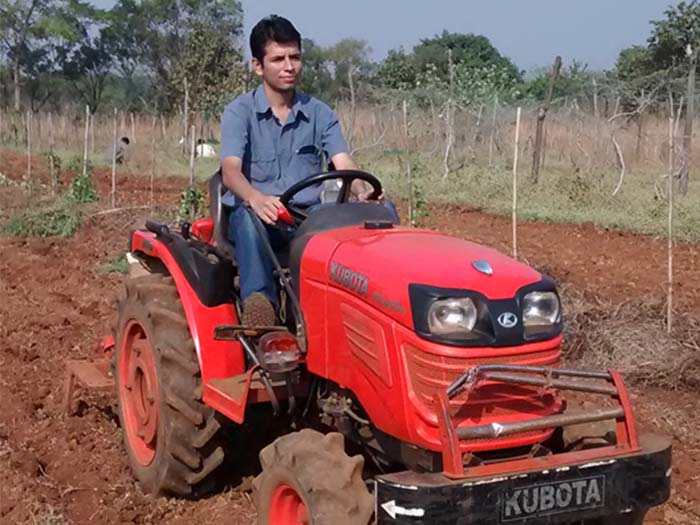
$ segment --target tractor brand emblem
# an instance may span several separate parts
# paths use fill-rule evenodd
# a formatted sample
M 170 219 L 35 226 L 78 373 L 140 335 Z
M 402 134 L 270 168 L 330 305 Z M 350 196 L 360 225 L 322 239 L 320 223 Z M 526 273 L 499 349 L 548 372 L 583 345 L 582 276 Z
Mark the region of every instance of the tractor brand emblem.
M 481 260 L 476 260 L 471 262 L 472 266 L 478 271 L 484 274 L 489 276 L 493 275 L 493 270 L 488 261 L 483 259 Z
M 331 263 L 330 272 L 330 276 L 331 280 L 352 291 L 361 295 L 367 296 L 368 292 L 368 278 L 365 276 L 357 272 L 338 263 Z
M 595 477 L 522 487 L 506 492 L 501 499 L 501 522 L 518 521 L 534 516 L 541 518 L 548 515 L 577 510 L 597 508 L 602 507 L 605 502 L 605 476 Z
M 497 320 L 500 325 L 505 328 L 512 328 L 517 325 L 518 321 L 518 317 L 514 313 L 510 312 L 504 312 L 498 316 Z

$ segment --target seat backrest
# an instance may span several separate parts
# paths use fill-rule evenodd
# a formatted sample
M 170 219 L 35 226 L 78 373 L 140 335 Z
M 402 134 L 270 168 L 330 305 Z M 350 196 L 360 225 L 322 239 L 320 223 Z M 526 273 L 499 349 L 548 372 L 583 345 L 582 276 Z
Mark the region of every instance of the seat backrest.
M 228 212 L 221 199 L 227 190 L 223 183 L 223 176 L 220 168 L 211 178 L 209 184 L 209 193 L 210 215 L 214 223 L 214 228 L 213 237 L 216 244 L 222 252 L 235 261 L 235 250 L 233 244 L 229 241 L 228 234 Z

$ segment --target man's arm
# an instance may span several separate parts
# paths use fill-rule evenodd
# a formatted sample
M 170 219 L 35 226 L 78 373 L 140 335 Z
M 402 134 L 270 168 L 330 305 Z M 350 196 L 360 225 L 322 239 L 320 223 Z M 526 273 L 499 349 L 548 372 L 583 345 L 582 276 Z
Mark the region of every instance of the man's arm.
M 358 201 L 364 202 L 368 201 L 374 190 L 370 186 L 367 182 L 360 179 L 355 179 L 352 184 L 351 191 L 352 195 L 356 197 Z M 331 160 L 335 168 L 339 170 L 357 170 L 358 168 L 351 156 L 347 153 L 337 153 Z M 378 198 L 378 200 L 383 200 L 384 196 L 383 192 Z
M 349 149 L 343 136 L 340 124 L 336 114 L 328 106 L 321 106 L 325 112 L 324 118 L 326 122 L 322 137 L 323 148 L 328 154 L 332 163 L 337 170 L 356 170 L 358 168 L 348 151 Z M 352 184 L 351 189 L 351 193 L 360 201 L 367 201 L 372 194 L 373 190 L 369 188 L 369 185 L 360 179 L 355 179 Z M 378 198 L 383 199 L 383 194 Z
M 242 173 L 242 159 L 234 156 L 230 156 L 222 159 L 221 165 L 224 185 L 240 200 L 249 202 L 252 208 L 263 221 L 269 224 L 274 224 L 278 218 L 278 209 L 282 207 L 278 197 L 267 195 L 254 188 Z
M 225 109 L 222 119 L 222 137 L 221 164 L 223 183 L 239 200 L 249 202 L 252 208 L 262 220 L 269 224 L 274 224 L 277 220 L 277 211 L 281 206 L 277 197 L 266 195 L 253 187 L 242 172 L 242 161 L 249 138 L 247 127 L 247 116 L 244 108 L 234 102 Z

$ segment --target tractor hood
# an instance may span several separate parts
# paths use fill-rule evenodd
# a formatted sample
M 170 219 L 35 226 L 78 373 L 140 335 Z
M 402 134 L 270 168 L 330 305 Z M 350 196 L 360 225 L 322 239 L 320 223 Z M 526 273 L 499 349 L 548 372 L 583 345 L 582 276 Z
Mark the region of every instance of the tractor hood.
M 546 282 L 545 287 L 554 290 L 553 282 L 536 271 L 494 250 L 478 244 L 431 231 L 402 228 L 371 230 L 355 226 L 324 233 L 334 237 L 336 247 L 328 260 L 327 275 L 329 284 L 361 298 L 407 327 L 420 331 L 414 317 L 417 295 L 430 296 L 420 300 L 424 305 L 434 299 L 474 294 L 486 305 L 519 302 L 518 293 Z

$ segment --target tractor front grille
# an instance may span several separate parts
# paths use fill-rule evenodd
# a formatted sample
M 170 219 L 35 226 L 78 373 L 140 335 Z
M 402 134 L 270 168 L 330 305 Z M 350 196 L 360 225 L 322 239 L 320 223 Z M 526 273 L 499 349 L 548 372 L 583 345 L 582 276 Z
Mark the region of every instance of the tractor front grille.
M 403 348 L 407 370 L 417 408 L 432 420 L 434 416 L 433 406 L 433 397 L 436 392 L 443 390 L 467 369 L 477 365 L 506 363 L 510 364 L 548 366 L 559 363 L 561 352 L 560 347 L 526 353 L 516 353 L 476 359 L 471 358 L 440 355 L 428 352 L 405 342 Z M 489 384 L 482 386 L 468 397 L 464 392 L 450 401 L 451 407 L 458 411 L 455 416 L 457 420 L 469 420 L 475 423 L 482 422 L 484 418 L 499 417 L 524 413 L 542 414 L 552 403 L 551 399 L 543 398 L 537 388 L 513 385 Z

